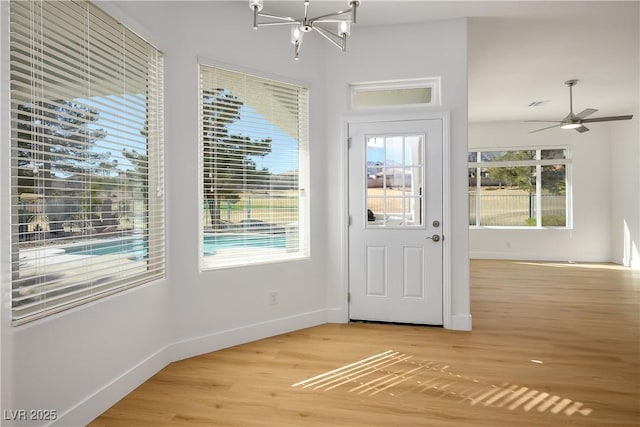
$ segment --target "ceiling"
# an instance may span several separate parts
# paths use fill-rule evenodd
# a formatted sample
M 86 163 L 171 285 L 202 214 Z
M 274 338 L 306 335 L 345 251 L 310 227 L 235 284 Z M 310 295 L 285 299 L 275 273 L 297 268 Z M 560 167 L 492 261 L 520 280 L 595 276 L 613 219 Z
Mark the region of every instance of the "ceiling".
M 567 79 L 579 79 L 578 85 L 574 89 L 574 113 L 587 108 L 595 108 L 599 110 L 593 117 L 632 113 L 639 102 L 640 2 L 586 1 L 404 1 L 362 0 L 356 27 L 388 25 L 469 17 L 469 121 L 491 121 L 541 119 L 560 120 L 569 112 L 568 89 L 563 85 Z M 265 12 L 284 15 L 299 16 L 302 12 L 302 0 L 290 1 L 265 1 Z M 315 16 L 347 8 L 346 1 L 311 0 L 310 14 Z M 533 101 L 547 101 L 537 108 L 527 106 Z

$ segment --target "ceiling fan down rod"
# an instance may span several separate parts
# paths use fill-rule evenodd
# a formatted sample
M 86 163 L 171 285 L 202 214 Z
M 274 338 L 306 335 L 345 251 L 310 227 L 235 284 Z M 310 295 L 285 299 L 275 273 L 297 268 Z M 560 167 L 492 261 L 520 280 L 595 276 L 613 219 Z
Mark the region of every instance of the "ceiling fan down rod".
M 577 79 L 570 79 L 572 80 L 567 80 L 565 83 L 565 85 L 569 87 L 570 93 L 570 112 L 569 117 L 573 117 L 574 113 L 573 114 L 572 101 L 572 87 L 576 85 L 578 81 Z

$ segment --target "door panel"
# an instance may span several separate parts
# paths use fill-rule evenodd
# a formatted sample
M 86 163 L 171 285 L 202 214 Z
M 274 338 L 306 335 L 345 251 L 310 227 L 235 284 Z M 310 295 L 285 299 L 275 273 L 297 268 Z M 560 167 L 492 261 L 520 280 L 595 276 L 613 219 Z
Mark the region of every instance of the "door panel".
M 367 254 L 366 263 L 367 273 L 366 282 L 367 290 L 366 292 L 367 296 L 378 296 L 383 297 L 387 295 L 387 277 L 386 273 L 387 257 L 387 247 L 367 247 Z
M 408 298 L 424 298 L 424 284 L 425 280 L 424 273 L 424 265 L 423 261 L 424 257 L 424 249 L 421 247 L 403 247 L 403 297 Z
M 442 240 L 432 239 L 433 235 L 441 236 L 442 206 L 442 120 L 412 120 L 407 121 L 360 123 L 349 123 L 351 146 L 349 153 L 349 211 L 351 218 L 349 233 L 349 265 L 350 319 L 442 325 Z

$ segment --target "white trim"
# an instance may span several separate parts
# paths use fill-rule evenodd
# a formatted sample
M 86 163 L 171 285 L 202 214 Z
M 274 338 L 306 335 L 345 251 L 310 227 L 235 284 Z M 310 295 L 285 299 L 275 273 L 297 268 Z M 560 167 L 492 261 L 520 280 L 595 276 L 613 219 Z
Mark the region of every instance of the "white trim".
M 327 309 L 327 323 L 335 323 L 344 324 L 349 322 L 348 310 L 341 308 L 333 308 L 331 309 Z
M 512 161 L 494 161 L 472 162 L 468 162 L 469 168 L 483 168 L 506 167 L 531 166 L 550 166 L 560 164 L 570 164 L 573 162 L 568 158 L 563 159 L 548 159 Z
M 67 410 L 58 414 L 58 419 L 54 422 L 46 425 L 56 426 L 85 425 L 165 367 L 170 363 L 188 358 L 290 332 L 327 323 L 327 310 L 322 310 L 315 311 L 253 324 L 180 341 L 163 347 L 120 375 L 97 391 Z
M 443 132 L 442 169 L 442 177 L 443 195 L 442 199 L 443 219 L 442 224 L 443 242 L 443 272 L 442 270 L 443 284 L 442 294 L 443 302 L 443 327 L 447 329 L 457 329 L 452 313 L 452 283 L 451 242 L 452 238 L 451 223 L 451 202 L 450 143 L 451 139 L 450 134 L 450 113 L 444 113 L 442 117 Z
M 468 152 L 494 152 L 517 151 L 524 151 L 547 150 L 559 150 L 561 149 L 570 150 L 570 146 L 566 144 L 552 144 L 548 145 L 542 144 L 534 144 L 536 145 L 516 146 L 506 146 L 502 147 L 490 146 L 482 146 L 482 148 L 474 148 L 468 147 Z M 489 163 L 489 161 L 485 161 L 484 163 Z M 567 154 L 567 158 L 569 157 Z
M 195 356 L 271 337 L 290 332 L 320 325 L 327 323 L 327 311 L 323 309 L 253 324 L 196 337 L 189 338 L 169 345 L 167 350 L 170 361 L 174 362 Z
M 10 374 L 16 352 L 12 348 L 14 337 L 11 326 L 11 238 L 12 233 L 11 196 L 11 151 L 10 66 L 9 1 L 0 1 L 0 121 L 3 125 L 0 129 L 0 370 L 3 374 L 0 378 L 0 400 L 3 404 L 2 408 L 16 408 L 15 398 L 12 392 L 12 387 L 15 376 Z
M 163 347 L 117 377 L 108 384 L 102 387 L 92 394 L 76 404 L 69 409 L 57 414 L 58 416 L 57 420 L 47 425 L 58 426 L 86 425 L 96 417 L 105 411 L 169 364 L 170 362 L 167 357 L 167 347 Z
M 480 225 L 469 225 L 469 229 L 476 230 L 542 230 L 569 230 L 573 227 L 563 226 L 502 226 Z
M 159 44 L 154 32 L 150 30 L 148 26 L 144 24 L 140 21 L 131 17 L 127 12 L 122 9 L 121 5 L 116 2 L 101 0 L 89 0 L 89 2 L 120 23 L 128 28 L 129 30 L 148 43 L 153 46 L 162 53 L 162 49 L 158 48 Z M 132 28 L 136 28 L 135 32 Z
M 471 259 L 509 260 L 524 261 L 558 262 L 582 262 L 607 263 L 612 261 L 608 257 L 586 256 L 573 257 L 573 259 L 559 259 L 560 257 L 553 255 L 547 256 L 538 252 L 502 252 L 480 251 L 471 251 L 469 255 Z
M 464 331 L 472 331 L 472 314 L 464 315 L 456 315 L 452 316 L 451 325 L 450 329 Z
M 198 77 L 200 74 L 200 65 L 221 69 L 246 75 L 292 85 L 304 88 L 310 91 L 311 85 L 309 82 L 294 79 L 287 76 L 283 76 L 279 74 L 270 73 L 260 70 L 231 64 L 201 56 L 197 56 L 198 72 Z
M 442 155 L 443 167 L 442 225 L 444 238 L 443 243 L 443 287 L 442 291 L 443 317 L 443 327 L 447 329 L 455 329 L 468 330 L 457 326 L 460 324 L 454 321 L 452 310 L 451 255 L 451 202 L 450 179 L 451 170 L 450 165 L 450 112 L 434 112 L 423 107 L 419 110 L 412 108 L 400 111 L 373 113 L 353 112 L 343 115 L 342 140 L 347 141 L 349 124 L 373 122 L 405 121 L 420 120 L 441 120 L 443 128 L 443 151 Z M 342 211 L 347 212 L 343 217 L 341 230 L 344 230 L 343 239 L 343 255 L 344 311 L 348 320 L 349 305 L 347 299 L 349 288 L 349 250 L 348 191 L 344 191 Z M 344 157 L 342 162 L 344 175 L 348 181 L 349 172 L 348 163 L 348 146 L 345 142 L 342 152 Z

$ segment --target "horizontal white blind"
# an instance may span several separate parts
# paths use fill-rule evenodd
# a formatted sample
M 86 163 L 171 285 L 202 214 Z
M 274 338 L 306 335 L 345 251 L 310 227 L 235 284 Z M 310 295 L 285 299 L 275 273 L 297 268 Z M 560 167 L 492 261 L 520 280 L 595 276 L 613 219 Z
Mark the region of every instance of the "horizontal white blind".
M 162 59 L 160 52 L 92 4 L 84 1 L 10 1 L 10 51 L 12 158 L 12 308 L 14 324 L 25 323 L 157 278 L 164 276 L 163 158 L 162 131 L 163 100 Z
M 202 157 L 202 216 L 201 267 L 206 268 L 276 261 L 309 256 L 307 195 L 308 133 L 308 90 L 303 87 L 218 68 L 201 65 L 200 117 Z

